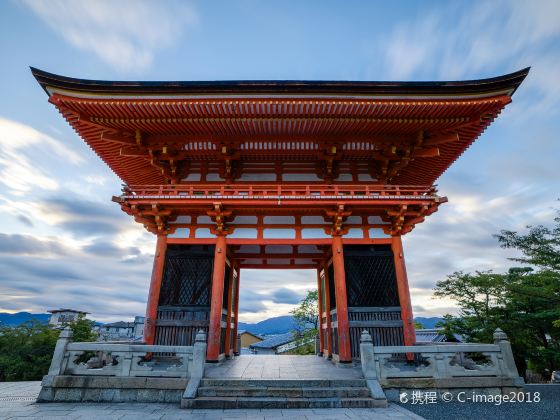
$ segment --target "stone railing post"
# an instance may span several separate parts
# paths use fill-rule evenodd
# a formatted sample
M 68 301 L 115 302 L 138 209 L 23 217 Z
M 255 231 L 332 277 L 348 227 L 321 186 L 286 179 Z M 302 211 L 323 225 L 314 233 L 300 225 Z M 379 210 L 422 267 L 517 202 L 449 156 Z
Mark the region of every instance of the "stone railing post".
M 519 376 L 512 352 L 511 345 L 505 332 L 498 327 L 493 334 L 494 344 L 499 345 L 503 363 L 502 364 L 503 369 L 502 373 L 504 376 L 517 379 Z
M 387 407 L 387 399 L 385 394 L 379 383 L 377 376 L 376 363 L 374 355 L 374 348 L 372 338 L 368 331 L 364 329 L 362 332 L 360 339 L 360 348 L 361 368 L 372 398 L 376 401 L 376 406 L 383 407 Z
M 197 397 L 197 391 L 203 377 L 206 358 L 206 351 L 207 347 L 205 331 L 200 330 L 195 337 L 195 342 L 193 348 L 193 366 L 187 386 L 183 394 L 181 402 L 181 407 L 186 408 L 192 408 L 191 405 L 192 400 Z
M 67 346 L 72 340 L 73 336 L 73 332 L 69 326 L 66 326 L 61 332 L 57 341 L 48 373 L 49 376 L 60 375 L 64 374 L 64 360 Z
M 374 349 L 372 339 L 370 335 L 367 330 L 363 330 L 360 340 L 360 350 L 361 366 L 363 374 L 365 379 L 373 379 L 377 378 L 377 374 L 375 366 L 374 353 Z
M 241 354 L 241 337 L 238 333 L 237 336 L 236 341 L 237 339 L 236 348 L 236 353 L 235 351 L 234 355 L 237 356 Z
M 204 331 L 200 330 L 195 337 L 195 341 L 193 351 L 193 370 L 190 376 L 192 378 L 202 378 L 204 374 L 204 369 L 206 358 L 206 350 L 207 346 L 206 339 L 206 335 Z

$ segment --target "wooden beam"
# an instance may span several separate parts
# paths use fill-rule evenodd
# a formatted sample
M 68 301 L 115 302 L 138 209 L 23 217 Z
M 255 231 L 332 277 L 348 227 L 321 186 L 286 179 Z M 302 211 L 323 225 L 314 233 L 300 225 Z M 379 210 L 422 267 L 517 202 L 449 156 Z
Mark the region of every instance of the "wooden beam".
M 163 234 L 157 235 L 157 240 L 151 279 L 148 297 L 143 337 L 144 343 L 151 345 L 155 344 L 155 340 L 157 317 L 157 313 L 160 293 L 164 271 L 165 256 L 167 247 L 167 236 Z
M 212 281 L 211 300 L 208 340 L 207 361 L 213 363 L 218 363 L 219 358 L 221 331 L 222 305 L 223 301 L 224 281 L 226 258 L 226 239 L 225 235 L 218 235 L 216 240 Z
M 348 312 L 347 294 L 344 261 L 343 246 L 341 236 L 336 235 L 332 237 L 332 261 L 334 272 L 335 293 L 337 317 L 338 328 L 337 329 L 338 335 L 339 363 L 350 363 L 352 362 Z

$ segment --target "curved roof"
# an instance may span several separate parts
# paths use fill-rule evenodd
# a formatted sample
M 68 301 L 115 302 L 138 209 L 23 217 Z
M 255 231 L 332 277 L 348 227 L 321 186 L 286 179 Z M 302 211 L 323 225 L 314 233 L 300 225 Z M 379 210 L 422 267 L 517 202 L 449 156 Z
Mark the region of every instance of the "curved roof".
M 316 94 L 399 95 L 433 95 L 440 96 L 444 94 L 457 95 L 467 95 L 486 94 L 490 92 L 506 92 L 511 96 L 527 75 L 530 69 L 529 67 L 513 73 L 496 77 L 475 80 L 459 81 L 400 82 L 382 81 L 316 81 L 294 80 L 247 80 L 225 81 L 104 81 L 73 78 L 54 74 L 31 67 L 32 74 L 49 95 L 57 89 L 76 92 L 103 94 L 172 94 L 245 94 L 256 95 L 271 94 Z
M 263 160 L 307 162 L 313 164 L 320 160 L 335 159 L 340 168 L 359 167 L 365 172 L 370 167 L 387 175 L 386 183 L 406 185 L 431 185 L 491 123 L 511 100 L 512 95 L 529 72 L 528 68 L 506 75 L 482 80 L 440 82 L 294 81 L 132 82 L 86 80 L 60 76 L 32 68 L 33 74 L 60 112 L 83 139 L 123 181 L 130 185 L 168 183 L 171 174 L 182 170 L 180 179 L 199 164 L 215 168 L 235 159 L 240 168 Z M 333 143 L 338 145 L 335 155 L 329 155 Z M 177 161 L 186 162 L 180 170 Z

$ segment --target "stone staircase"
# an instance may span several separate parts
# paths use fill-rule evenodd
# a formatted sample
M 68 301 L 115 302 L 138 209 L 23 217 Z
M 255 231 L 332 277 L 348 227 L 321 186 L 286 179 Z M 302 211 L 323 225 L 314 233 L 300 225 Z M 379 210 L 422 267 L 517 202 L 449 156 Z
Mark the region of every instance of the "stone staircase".
M 183 408 L 211 409 L 262 408 L 288 409 L 293 408 L 363 408 L 386 407 L 387 401 L 384 395 L 373 398 L 367 381 L 362 379 L 313 379 L 309 380 L 289 379 L 201 379 L 195 398 L 183 398 L 181 404 Z

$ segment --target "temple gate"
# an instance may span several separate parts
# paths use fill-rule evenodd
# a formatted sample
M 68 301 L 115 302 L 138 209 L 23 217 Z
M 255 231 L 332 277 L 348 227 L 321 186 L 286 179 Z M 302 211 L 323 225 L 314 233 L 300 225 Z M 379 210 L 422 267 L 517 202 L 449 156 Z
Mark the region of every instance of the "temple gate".
M 214 362 L 237 353 L 236 342 L 241 268 L 305 268 L 316 269 L 319 295 L 321 353 L 343 364 L 359 356 L 359 334 L 367 328 L 376 345 L 412 345 L 415 341 L 412 308 L 401 238 L 448 200 L 437 194 L 434 182 L 485 129 L 508 103 L 529 69 L 492 79 L 458 82 L 320 82 L 296 81 L 185 82 L 112 82 L 72 79 L 32 69 L 34 75 L 65 119 L 126 184 L 121 195 L 112 199 L 158 238 L 148 300 L 144 341 L 149 344 L 192 345 L 197 330 L 204 329 L 208 335 L 207 361 Z

